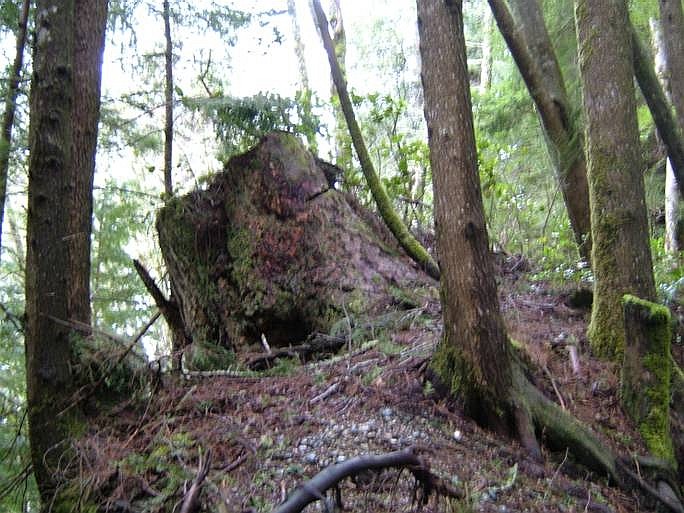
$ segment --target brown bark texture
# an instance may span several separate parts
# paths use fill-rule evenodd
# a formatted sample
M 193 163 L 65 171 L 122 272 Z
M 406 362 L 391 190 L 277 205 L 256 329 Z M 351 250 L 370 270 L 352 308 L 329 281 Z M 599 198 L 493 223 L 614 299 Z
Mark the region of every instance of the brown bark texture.
M 26 296 L 26 337 L 27 398 L 30 442 L 34 474 L 43 501 L 48 501 L 54 493 L 57 485 L 54 475 L 66 450 L 64 442 L 68 435 L 66 420 L 58 414 L 65 406 L 71 390 L 69 329 L 50 320 L 47 316 L 67 319 L 69 254 L 68 250 L 70 178 L 72 144 L 71 129 L 73 102 L 73 1 L 38 0 L 36 5 L 35 40 L 30 108 L 29 144 L 30 148 L 28 196 Z
M 157 222 L 160 245 L 188 336 L 197 344 L 208 342 L 239 352 L 252 345 L 261 351 L 261 335 L 275 348 L 299 343 L 315 332 L 328 332 L 340 321 L 351 321 L 389 306 L 397 290 L 410 290 L 414 287 L 434 287 L 434 282 L 416 268 L 398 248 L 393 238 L 378 218 L 361 208 L 346 194 L 331 188 L 316 160 L 292 134 L 277 132 L 266 136 L 252 151 L 231 160 L 205 191 L 197 191 L 170 201 L 159 212 Z
M 660 27 L 665 56 L 667 79 L 670 91 L 671 99 L 675 109 L 680 130 L 684 130 L 684 15 L 681 0 L 659 0 L 660 12 Z
M 74 34 L 73 95 L 79 100 L 74 102 L 72 122 L 72 161 L 70 183 L 69 227 L 68 248 L 69 252 L 68 319 L 87 324 L 91 322 L 90 284 L 92 216 L 93 210 L 93 182 L 95 170 L 98 129 L 100 115 L 101 75 L 108 7 L 108 0 L 75 0 Z
M 576 0 L 575 13 L 579 44 L 579 58 L 586 126 L 586 149 L 592 217 L 592 265 L 595 279 L 594 300 L 589 335 L 592 348 L 596 354 L 615 357 L 623 352 L 625 335 L 621 299 L 626 292 L 651 301 L 655 298 L 655 290 L 648 236 L 646 212 L 633 80 L 632 44 L 626 3 L 622 0 L 599 2 Z
M 500 313 L 480 189 L 467 69 L 462 15 L 459 7 L 440 0 L 419 0 L 417 4 L 422 76 L 434 188 L 437 247 L 442 272 L 440 281 L 444 323 L 444 337 L 433 359 L 433 366 L 440 379 L 450 386 L 450 391 L 463 400 L 467 413 L 486 424 L 501 427 L 507 420 L 495 418 L 502 412 L 501 404 L 509 404 L 512 382 L 510 349 Z
M 556 173 L 580 255 L 589 261 L 591 250 L 591 229 L 588 187 L 582 137 L 575 123 L 573 109 L 570 103 L 560 67 L 546 27 L 541 6 L 538 0 L 514 0 L 510 2 L 513 13 L 504 0 L 488 0 L 500 31 L 508 46 L 537 109 L 544 130 L 550 140 L 549 150 L 556 169 Z
M 171 12 L 169 0 L 163 0 L 163 15 L 165 42 L 165 102 L 164 153 L 164 181 L 165 193 L 167 197 L 171 197 L 173 193 L 173 180 L 172 175 L 173 153 L 173 99 L 173 91 L 174 87 L 173 72 L 173 48 L 171 32 Z

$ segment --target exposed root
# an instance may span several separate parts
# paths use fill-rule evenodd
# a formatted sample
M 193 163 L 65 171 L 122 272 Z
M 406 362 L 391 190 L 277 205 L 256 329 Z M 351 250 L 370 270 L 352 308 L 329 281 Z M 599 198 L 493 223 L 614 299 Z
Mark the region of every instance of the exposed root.
M 408 468 L 422 487 L 424 501 L 432 493 L 458 498 L 464 498 L 463 492 L 446 483 L 431 472 L 428 467 L 417 455 L 417 449 L 411 448 L 382 455 L 366 455 L 357 457 L 336 465 L 330 466 L 299 487 L 287 500 L 276 509 L 273 513 L 299 513 L 309 504 L 317 500 L 324 499 L 326 491 L 337 486 L 345 478 L 358 475 L 369 470 L 379 470 L 387 468 Z
M 684 508 L 679 498 L 673 497 L 660 492 L 657 487 L 651 485 L 626 466 L 610 448 L 606 447 L 590 429 L 574 417 L 544 396 L 524 375 L 520 366 L 516 365 L 515 376 L 515 384 L 518 393 L 528 405 L 532 422 L 539 432 L 543 432 L 546 441 L 551 447 L 569 450 L 579 462 L 591 469 L 609 477 L 617 486 L 626 491 L 633 491 L 636 484 L 645 497 L 657 500 L 671 511 L 678 513 L 684 513 Z

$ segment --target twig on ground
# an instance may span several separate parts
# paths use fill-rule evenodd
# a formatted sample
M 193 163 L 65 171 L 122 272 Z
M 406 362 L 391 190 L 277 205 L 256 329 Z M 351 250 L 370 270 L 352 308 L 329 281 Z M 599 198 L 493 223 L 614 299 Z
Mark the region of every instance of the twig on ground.
M 323 392 L 319 394 L 310 400 L 308 404 L 312 405 L 327 398 L 331 395 L 335 393 L 339 388 L 339 382 L 335 382 Z
M 547 375 L 552 385 L 554 391 L 559 400 L 560 405 L 563 410 L 567 410 L 564 400 L 562 396 L 550 371 L 546 365 L 544 364 L 543 369 Z
M 573 372 L 574 376 L 581 376 L 581 369 L 578 351 L 576 344 L 570 344 L 566 346 L 568 351 Z

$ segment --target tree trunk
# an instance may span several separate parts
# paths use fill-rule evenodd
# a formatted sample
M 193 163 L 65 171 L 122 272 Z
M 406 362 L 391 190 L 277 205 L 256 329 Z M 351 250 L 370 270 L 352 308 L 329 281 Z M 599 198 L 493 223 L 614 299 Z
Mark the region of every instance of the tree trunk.
M 73 425 L 67 415 L 59 415 L 69 400 L 71 390 L 69 329 L 50 320 L 48 316 L 67 319 L 69 264 L 69 225 L 70 171 L 72 163 L 72 126 L 74 95 L 73 82 L 74 0 L 38 0 L 36 6 L 34 64 L 30 99 L 28 213 L 27 219 L 26 330 L 27 400 L 32 463 L 43 505 L 49 505 L 57 489 L 58 479 L 54 473 L 69 463 L 68 446 L 65 442 Z
M 163 14 L 165 41 L 166 42 L 165 51 L 165 123 L 164 134 L 165 138 L 164 147 L 164 182 L 165 194 L 169 199 L 173 194 L 173 182 L 172 175 L 173 153 L 173 91 L 174 87 L 173 74 L 173 49 L 171 35 L 171 16 L 169 0 L 163 0 Z
M 668 81 L 670 86 L 672 103 L 675 108 L 680 129 L 684 129 L 684 16 L 681 1 L 675 0 L 660 0 L 660 21 L 667 72 L 670 77 Z
M 74 23 L 74 74 L 73 83 L 75 100 L 72 121 L 72 152 L 71 180 L 72 193 L 70 197 L 68 250 L 69 248 L 68 319 L 86 324 L 91 324 L 90 283 L 92 215 L 93 209 L 93 181 L 94 177 L 100 107 L 101 74 L 108 6 L 108 0 L 75 0 L 75 8 L 79 18 Z
M 353 167 L 352 148 L 352 143 L 350 139 L 349 132 L 346 127 L 345 115 L 341 104 L 341 100 L 334 79 L 331 84 L 331 89 L 332 103 L 335 116 L 335 164 L 342 169 L 348 172 Z M 331 4 L 332 12 L 331 16 L 332 38 L 332 47 L 343 77 L 346 77 L 346 35 L 341 7 L 341 0 L 333 0 Z
M 664 71 L 664 81 L 667 85 L 663 87 L 669 93 L 671 102 L 674 106 L 680 133 L 684 132 L 684 68 L 684 15 L 680 1 L 672 0 L 659 0 L 660 12 L 659 43 L 658 48 L 662 55 Z M 679 250 L 677 234 L 679 193 L 670 161 L 668 159 L 668 165 L 666 171 L 666 250 L 674 254 Z
M 333 44 L 328 31 L 328 23 L 319 0 L 314 0 L 315 21 L 319 29 L 331 68 L 331 72 L 339 97 L 344 116 L 365 177 L 382 218 L 401 246 L 412 259 L 433 278 L 439 279 L 439 269 L 436 263 L 425 249 L 409 231 L 394 209 L 385 189 L 376 172 L 367 150 L 360 128 L 356 120 L 352 104 L 347 89 L 346 81 L 335 55 Z
M 483 18 L 482 36 L 480 76 L 479 91 L 481 95 L 486 93 L 490 89 L 492 73 L 492 32 L 493 20 L 491 11 L 485 7 L 484 9 Z
M 589 260 L 591 251 L 589 198 L 582 138 L 574 122 L 573 113 L 557 59 L 548 34 L 538 0 L 516 0 L 511 4 L 515 6 L 518 20 L 514 19 L 504 0 L 489 0 L 494 17 L 515 61 L 536 106 L 544 129 L 552 145 L 549 150 L 556 169 L 556 173 L 580 255 L 584 259 Z
M 446 384 L 450 393 L 462 400 L 467 414 L 481 423 L 500 431 L 508 430 L 512 408 L 512 356 L 499 307 L 494 273 L 482 203 L 471 109 L 470 87 L 467 72 L 461 8 L 440 0 L 419 0 L 417 4 L 423 86 L 435 201 L 435 218 L 438 254 L 442 265 L 441 290 L 444 325 L 444 337 L 433 356 L 432 366 L 440 381 Z
M 16 52 L 9 79 L 8 89 L 5 100 L 5 110 L 2 122 L 2 130 L 0 142 L 0 255 L 2 252 L 2 229 L 5 209 L 9 163 L 16 106 L 23 63 L 24 51 L 26 40 L 30 0 L 23 0 L 16 39 Z
M 665 235 L 664 248 L 667 253 L 674 254 L 678 252 L 678 247 L 677 228 L 678 224 L 679 192 L 670 159 L 668 158 L 666 162 L 665 197 Z M 666 59 L 662 28 L 657 25 L 654 19 L 650 19 L 650 25 L 655 53 L 655 57 L 654 61 L 656 74 L 666 95 L 671 100 L 671 91 Z M 682 126 L 680 123 L 680 131 Z
M 297 59 L 301 84 L 302 89 L 306 91 L 310 89 L 303 42 L 301 36 L 301 32 L 297 16 L 296 4 L 295 0 L 287 0 L 288 13 L 291 19 L 295 46 L 295 52 Z
M 448 392 L 461 400 L 467 412 L 481 422 L 495 428 L 514 427 L 521 442 L 534 457 L 541 458 L 541 453 L 535 437 L 535 428 L 560 450 L 569 449 L 578 460 L 610 477 L 624 489 L 632 490 L 635 484 L 619 475 L 617 457 L 587 428 L 547 399 L 528 379 L 523 363 L 511 350 L 500 314 L 483 212 L 474 137 L 460 3 L 441 0 L 418 0 L 418 22 L 426 116 L 433 174 L 438 251 L 442 265 L 441 283 L 444 336 L 433 357 L 432 368 L 437 375 L 439 384 L 447 384 Z
M 312 107 L 312 92 L 309 85 L 309 79 L 306 64 L 305 49 L 301 35 L 301 31 L 297 15 L 296 3 L 295 0 L 287 0 L 287 8 L 292 24 L 293 33 L 295 48 L 295 53 L 298 64 L 301 88 L 300 102 L 305 120 L 310 120 L 313 118 Z M 307 132 L 307 142 L 312 149 L 312 151 L 316 151 L 317 146 L 315 134 Z
M 651 113 L 659 135 L 667 150 L 674 174 L 678 182 L 680 193 L 684 193 L 684 140 L 680 132 L 679 127 L 668 101 L 656 75 L 654 64 L 649 52 L 635 28 L 629 23 L 628 27 L 631 35 L 634 67 L 634 74 Z
M 622 0 L 599 1 L 575 0 L 575 15 L 579 44 L 579 59 L 586 127 L 586 145 L 590 198 L 592 209 L 592 266 L 595 280 L 594 297 L 589 337 L 592 349 L 598 355 L 616 358 L 623 352 L 625 341 L 624 319 L 621 304 L 622 296 L 628 293 L 650 300 L 655 299 L 655 289 L 648 238 L 647 221 L 633 81 L 632 41 L 626 2 Z

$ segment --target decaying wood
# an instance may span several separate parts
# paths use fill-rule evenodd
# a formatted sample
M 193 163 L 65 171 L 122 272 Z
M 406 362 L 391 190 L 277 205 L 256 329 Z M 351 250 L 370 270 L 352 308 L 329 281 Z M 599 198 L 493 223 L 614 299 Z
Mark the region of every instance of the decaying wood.
M 324 497 L 326 491 L 334 487 L 344 479 L 369 470 L 380 470 L 388 468 L 405 468 L 410 470 L 423 489 L 425 500 L 432 492 L 456 498 L 464 498 L 463 492 L 444 482 L 438 477 L 431 473 L 425 463 L 418 457 L 416 449 L 412 447 L 407 449 L 380 455 L 363 455 L 329 467 L 320 472 L 293 492 L 289 498 L 274 511 L 274 513 L 299 513 L 309 504 Z

